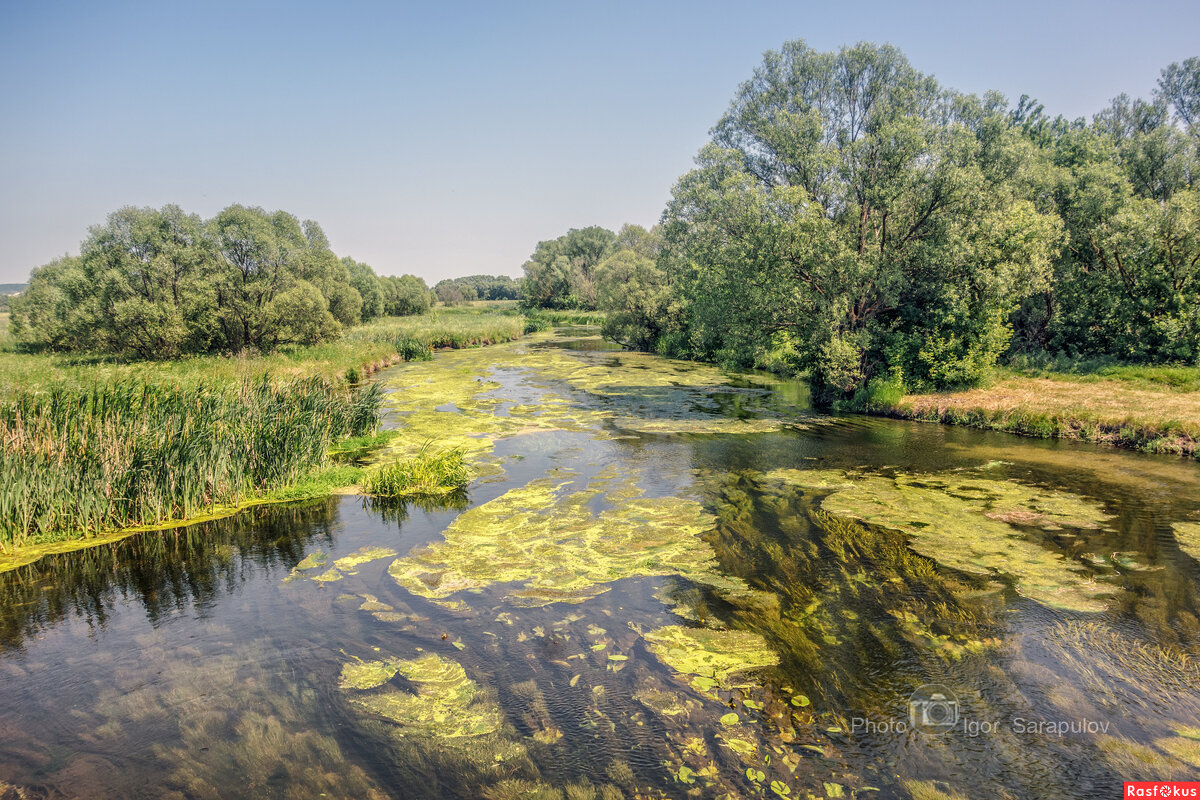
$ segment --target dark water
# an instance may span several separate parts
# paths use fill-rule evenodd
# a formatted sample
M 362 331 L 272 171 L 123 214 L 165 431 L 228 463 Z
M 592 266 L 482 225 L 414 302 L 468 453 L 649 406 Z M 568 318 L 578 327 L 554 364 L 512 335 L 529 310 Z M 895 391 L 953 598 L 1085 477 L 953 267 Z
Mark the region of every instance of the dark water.
M 564 357 L 633 375 L 657 362 L 562 340 L 439 357 L 437 367 L 494 379 L 475 411 L 505 419 L 546 417 L 546 397 L 565 399 L 567 423 L 500 434 L 465 498 L 421 505 L 377 505 L 358 497 L 248 510 L 234 517 L 45 559 L 0 577 L 0 796 L 72 797 L 656 798 L 660 797 L 1117 798 L 1124 779 L 1200 780 L 1200 564 L 1181 547 L 1172 524 L 1200 520 L 1200 476 L 1194 463 L 1064 442 L 1044 442 L 946 427 L 858 417 L 813 418 L 800 387 L 741 378 L 724 383 L 650 380 L 600 388 L 562 373 Z M 1097 610 L 1065 608 L 1003 569 L 965 571 L 887 525 L 830 517 L 831 490 L 777 477 L 778 470 L 841 471 L 883 479 L 991 481 L 1076 498 L 1101 516 L 1087 526 L 1014 523 L 1013 535 L 1100 590 Z M 577 514 L 523 553 L 459 550 L 463 562 L 406 589 L 387 569 L 439 545 L 456 518 L 550 476 L 561 498 L 590 491 Z M 570 543 L 585 524 L 620 514 L 634 492 L 645 498 L 686 498 L 709 520 L 699 537 L 679 528 L 716 561 L 675 574 L 653 567 L 656 545 L 601 532 L 594 561 Z M 778 664 L 701 684 L 656 654 L 654 632 L 671 626 L 736 633 L 761 644 Z M 769 418 L 806 425 L 748 433 L 636 431 L 618 420 L 636 416 L 658 422 Z M 379 685 L 343 686 L 348 663 L 403 661 Z M 566 581 L 573 569 L 589 576 L 570 601 L 546 602 L 542 581 Z M 430 405 L 471 433 L 464 394 Z M 363 547 L 396 552 L 385 556 L 312 578 Z M 609 582 L 595 576 L 608 557 L 624 571 Z M 902 523 L 925 526 L 920 494 Z M 390 711 L 358 701 L 384 695 L 401 700 Z M 924 728 L 949 714 L 957 721 L 945 733 Z M 441 597 L 450 573 L 471 583 Z M 393 370 L 401 384 L 423 366 Z

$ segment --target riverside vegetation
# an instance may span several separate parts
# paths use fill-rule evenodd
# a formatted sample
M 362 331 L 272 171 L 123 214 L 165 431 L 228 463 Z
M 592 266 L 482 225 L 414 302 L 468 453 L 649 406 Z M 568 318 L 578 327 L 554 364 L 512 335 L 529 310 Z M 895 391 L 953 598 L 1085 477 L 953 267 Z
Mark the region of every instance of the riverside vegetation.
M 73 541 L 92 541 L 100 534 L 231 511 L 248 503 L 319 496 L 370 478 L 379 489 L 378 476 L 361 459 L 387 442 L 391 434 L 377 433 L 382 399 L 378 387 L 359 383 L 366 375 L 397 361 L 430 358 L 435 349 L 467 347 L 511 340 L 524 334 L 524 317 L 477 310 L 446 310 L 404 318 L 381 318 L 353 328 L 334 342 L 277 347 L 272 353 L 239 357 L 207 355 L 167 361 L 126 361 L 110 355 L 17 352 L 11 339 L 0 340 L 0 437 L 5 445 L 0 460 L 0 558 L 12 565 Z M 418 491 L 462 484 L 463 474 L 445 459 L 412 453 L 412 468 L 427 471 Z
M 1200 57 L 1166 66 L 1150 98 L 1119 96 L 1090 120 L 1054 117 L 1027 95 L 1014 104 L 993 91 L 979 97 L 950 90 L 914 68 L 896 48 L 865 43 L 823 53 L 795 40 L 770 53 L 737 92 L 690 171 L 678 179 L 658 227 L 579 228 L 538 244 L 525 266 L 524 307 L 606 309 L 605 336 L 629 346 L 675 356 L 807 376 L 814 399 L 823 406 L 980 426 L 1039 436 L 1071 436 L 1166 452 L 1196 453 L 1198 404 L 1172 397 L 1159 378 L 1196 385 L 1200 375 Z M 1149 393 L 1115 408 L 1097 396 L 1125 396 L 1122 376 L 1104 369 L 1132 370 L 1150 378 Z M 1054 366 L 1053 398 L 1006 372 L 1030 363 Z M 1113 381 L 1086 388 L 1069 374 L 1082 370 Z M 945 398 L 937 394 L 993 386 Z
M 53 555 L 0 575 L 0 668 L 16 690 L 0 694 L 0 721 L 21 720 L 0 737 L 0 782 L 59 795 L 253 797 L 282 786 L 294 797 L 330 796 L 576 800 L 659 800 L 710 797 L 933 799 L 987 796 L 1093 798 L 1127 780 L 1175 779 L 1200 770 L 1197 558 L 1200 479 L 1192 465 L 1146 454 L 1061 447 L 992 433 L 812 411 L 802 384 L 619 349 L 590 332 L 557 330 L 483 348 L 448 349 L 376 376 L 389 434 L 370 460 L 381 465 L 413 456 L 429 441 L 460 452 L 472 478 L 467 490 L 411 502 L 343 496 L 259 508 L 175 530 L 145 532 L 101 547 Z M 987 737 L 906 735 L 884 727 L 903 719 L 914 686 L 947 683 L 965 718 L 1003 722 Z M 1106 729 L 1022 734 L 1006 722 L 1011 719 L 1105 722 Z

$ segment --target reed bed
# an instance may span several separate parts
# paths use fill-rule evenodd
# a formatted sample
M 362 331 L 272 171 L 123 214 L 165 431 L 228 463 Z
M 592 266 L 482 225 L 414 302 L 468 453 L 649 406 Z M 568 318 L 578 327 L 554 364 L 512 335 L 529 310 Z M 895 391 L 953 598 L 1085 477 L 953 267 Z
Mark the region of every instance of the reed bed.
M 436 451 L 428 442 L 414 457 L 378 467 L 367 473 L 363 481 L 363 488 L 368 494 L 383 498 L 392 498 L 416 496 L 433 496 L 454 493 L 466 485 L 470 479 L 470 471 L 466 464 L 464 451 L 458 448 Z
M 372 434 L 378 425 L 381 393 L 374 385 L 356 390 L 341 382 L 332 382 L 316 377 L 278 382 L 265 377 L 232 385 L 218 383 L 165 386 L 131 380 L 100 384 L 84 389 L 57 387 L 43 391 L 17 391 L 0 399 L 0 550 L 6 552 L 27 543 L 83 536 L 96 532 L 186 518 L 267 495 L 328 462 L 330 446 L 342 437 Z

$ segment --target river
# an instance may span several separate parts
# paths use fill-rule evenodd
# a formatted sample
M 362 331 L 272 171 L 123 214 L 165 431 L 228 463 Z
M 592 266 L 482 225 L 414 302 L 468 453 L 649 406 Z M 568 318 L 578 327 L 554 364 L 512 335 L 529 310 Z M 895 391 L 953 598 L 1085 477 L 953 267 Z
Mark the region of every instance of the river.
M 377 376 L 389 391 L 385 424 L 406 431 L 382 458 L 404 457 L 428 442 L 465 448 L 477 475 L 466 492 L 420 503 L 382 503 L 355 496 L 245 510 L 235 516 L 54 556 L 0 576 L 0 797 L 318 798 L 542 798 L 549 800 L 710 797 L 867 798 L 1118 798 L 1123 779 L 1200 780 L 1200 471 L 1192 461 L 928 424 L 813 412 L 802 385 L 614 349 L 586 331 L 566 330 L 391 368 Z

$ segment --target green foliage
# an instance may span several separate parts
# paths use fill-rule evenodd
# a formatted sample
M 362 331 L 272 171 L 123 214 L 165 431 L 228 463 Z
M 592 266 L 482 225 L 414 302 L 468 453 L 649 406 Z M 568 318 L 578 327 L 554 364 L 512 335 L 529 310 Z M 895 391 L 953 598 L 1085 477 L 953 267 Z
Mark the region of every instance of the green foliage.
M 432 359 L 433 355 L 431 345 L 411 335 L 405 335 L 396 340 L 396 353 L 405 361 L 420 361 Z
M 867 412 L 888 411 L 894 408 L 906 394 L 906 388 L 902 382 L 894 378 L 887 378 L 880 376 L 872 379 L 864 386 L 858 389 L 851 400 L 846 406 L 846 410 Z
M 170 204 L 159 210 L 127 207 L 110 214 L 105 224 L 91 228 L 78 256 L 60 258 L 33 271 L 27 291 L 14 301 L 14 333 L 23 345 L 38 348 L 106 353 L 128 358 L 161 359 L 211 352 L 267 351 L 287 344 L 311 344 L 337 338 L 344 327 L 359 323 L 363 312 L 363 297 L 355 286 L 374 276 L 369 267 L 353 263 L 355 279 L 351 280 L 351 268 L 331 253 L 326 236 L 314 221 L 300 222 L 289 214 L 233 205 L 206 222 Z
M 365 474 L 363 482 L 364 490 L 373 496 L 390 498 L 418 495 L 442 494 L 459 490 L 470 481 L 470 471 L 466 464 L 464 451 L 458 448 L 435 450 L 428 442 L 414 457 L 378 467 Z
M 384 314 L 388 316 L 407 316 L 423 314 L 431 308 L 434 301 L 433 296 L 423 279 L 412 275 L 404 275 L 399 277 L 386 276 L 379 279 L 382 287 Z
M 433 289 L 439 301 L 448 305 L 477 300 L 495 301 L 500 300 L 519 300 L 521 286 L 520 281 L 507 276 L 473 275 L 459 278 L 442 280 L 435 285 Z
M 767 57 L 714 130 L 714 141 L 700 153 L 697 169 L 679 179 L 665 216 L 666 251 L 661 259 L 683 314 L 685 335 L 672 338 L 680 353 L 745 367 L 762 362 L 768 353 L 810 373 L 818 401 L 849 397 L 875 375 L 898 371 L 914 384 L 937 387 L 977 381 L 1008 342 L 1006 317 L 1021 297 L 1046 284 L 1059 226 L 1055 216 L 1038 210 L 1022 171 L 1033 149 L 1010 125 L 1001 98 L 957 95 L 913 69 L 896 49 L 864 44 L 825 54 L 794 41 Z M 777 353 L 783 340 L 794 350 L 789 356 Z
M 678 316 L 680 308 L 668 282 L 667 274 L 657 261 L 662 249 L 662 236 L 658 228 L 648 231 L 636 225 L 625 225 L 617 236 L 618 250 L 598 266 L 599 307 L 607 312 L 602 334 L 607 338 L 636 349 L 651 349 L 663 336 L 666 330 Z
M 331 443 L 347 435 L 361 436 L 375 431 L 382 393 L 374 386 L 357 391 L 316 379 L 279 382 L 265 378 L 233 387 L 199 385 L 176 387 L 131 383 L 100 384 L 88 389 L 53 388 L 43 392 L 18 392 L 0 401 L 0 486 L 0 549 L 28 542 L 178 519 L 267 496 L 327 463 Z
M 528 309 L 597 309 L 597 267 L 614 251 L 617 237 L 613 232 L 598 226 L 592 227 L 571 230 L 556 239 L 539 242 L 533 254 L 523 266 L 525 277 L 522 283 L 522 306 Z

